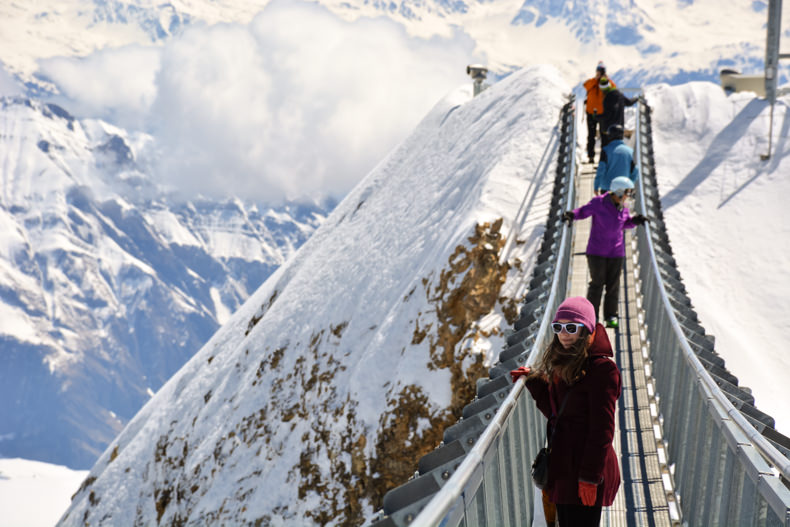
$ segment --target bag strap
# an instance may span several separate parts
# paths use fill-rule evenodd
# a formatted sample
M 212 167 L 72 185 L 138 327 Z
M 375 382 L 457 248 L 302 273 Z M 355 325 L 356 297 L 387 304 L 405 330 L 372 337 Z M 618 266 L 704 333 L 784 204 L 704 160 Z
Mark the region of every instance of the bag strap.
M 564 398 L 559 411 L 556 417 L 559 418 L 563 411 L 566 405 L 571 390 L 569 389 Z
M 563 401 L 557 414 L 555 420 L 555 422 L 551 429 L 551 439 L 547 438 L 547 447 L 550 451 L 551 444 L 554 438 L 554 430 L 555 432 L 557 422 L 563 411 L 566 405 L 571 390 L 569 389 L 565 396 L 564 395 Z

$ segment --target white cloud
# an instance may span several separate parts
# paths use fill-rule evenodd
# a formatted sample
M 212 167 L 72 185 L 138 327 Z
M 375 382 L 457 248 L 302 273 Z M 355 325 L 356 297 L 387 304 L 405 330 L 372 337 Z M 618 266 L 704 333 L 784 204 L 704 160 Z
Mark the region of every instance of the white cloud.
M 279 0 L 270 4 L 247 25 L 221 24 L 208 27 L 192 27 L 160 48 L 131 47 L 97 52 L 86 59 L 52 59 L 42 62 L 42 71 L 72 103 L 64 105 L 76 114 L 106 118 L 122 126 L 144 128 L 157 138 L 156 166 L 159 177 L 190 194 L 232 194 L 272 201 L 344 194 L 411 131 L 421 117 L 449 90 L 469 80 L 465 75 L 466 64 L 481 60 L 474 55 L 474 41 L 461 31 L 449 38 L 422 39 L 409 36 L 401 26 L 386 18 L 344 21 L 317 4 Z
M 13 76 L 7 72 L 2 61 L 0 61 L 0 96 L 8 96 L 23 94 L 23 89 Z
M 144 120 L 156 95 L 155 76 L 159 68 L 161 49 L 130 44 L 124 47 L 103 49 L 83 58 L 59 57 L 39 60 L 39 75 L 55 84 L 60 92 L 60 98 L 71 114 L 103 118 L 121 126 L 140 127 L 144 125 Z

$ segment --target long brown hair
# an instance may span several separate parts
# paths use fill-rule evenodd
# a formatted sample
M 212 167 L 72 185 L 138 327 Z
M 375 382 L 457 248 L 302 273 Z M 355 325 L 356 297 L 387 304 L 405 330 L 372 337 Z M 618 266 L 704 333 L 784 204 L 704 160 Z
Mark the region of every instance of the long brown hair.
M 551 382 L 555 375 L 570 385 L 577 381 L 585 374 L 584 367 L 588 358 L 588 350 L 592 343 L 589 330 L 585 327 L 581 327 L 579 339 L 567 350 L 561 344 L 557 335 L 555 334 L 553 340 L 541 356 L 530 376 L 540 376 Z

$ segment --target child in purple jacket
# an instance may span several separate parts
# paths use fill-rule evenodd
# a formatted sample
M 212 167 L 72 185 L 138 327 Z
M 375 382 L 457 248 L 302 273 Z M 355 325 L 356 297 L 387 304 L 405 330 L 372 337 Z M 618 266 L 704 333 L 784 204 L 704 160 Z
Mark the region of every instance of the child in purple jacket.
M 603 313 L 607 327 L 618 327 L 618 309 L 619 281 L 625 255 L 625 249 L 623 231 L 645 223 L 648 219 L 641 215 L 631 216 L 628 209 L 623 204 L 633 190 L 634 184 L 628 177 L 613 178 L 609 192 L 592 198 L 587 204 L 564 214 L 563 219 L 570 223 L 575 219 L 583 219 L 592 216 L 592 224 L 586 252 L 590 276 L 587 294 L 587 299 L 592 303 L 597 317 L 602 294 L 605 287 Z

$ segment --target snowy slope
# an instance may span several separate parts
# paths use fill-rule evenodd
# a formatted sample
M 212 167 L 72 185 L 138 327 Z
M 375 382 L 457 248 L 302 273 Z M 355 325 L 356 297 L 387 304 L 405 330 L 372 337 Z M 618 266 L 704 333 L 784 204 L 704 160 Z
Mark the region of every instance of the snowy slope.
M 0 409 L 0 456 L 38 459 L 88 469 L 122 427 L 157 390 L 310 234 L 324 217 L 321 206 L 286 206 L 273 210 L 239 200 L 176 200 L 147 174 L 138 149 L 151 138 L 130 134 L 100 121 L 78 120 L 56 106 L 21 97 L 0 99 L 0 320 L 3 367 L 0 371 L 0 394 L 5 402 Z
M 0 459 L 0 527 L 50 527 L 55 524 L 69 503 L 71 497 L 87 475 L 89 471 L 74 471 L 62 466 L 20 459 Z
M 647 90 L 648 100 L 652 106 L 657 179 L 674 254 L 694 305 L 707 332 L 716 336 L 716 350 L 725 358 L 729 370 L 739 378 L 740 384 L 753 390 L 757 407 L 775 418 L 777 430 L 790 437 L 790 390 L 786 384 L 790 370 L 790 357 L 784 344 L 790 328 L 790 224 L 785 217 L 786 197 L 790 192 L 789 97 L 781 98 L 775 107 L 772 158 L 764 162 L 759 157 L 768 151 L 770 105 L 750 93 L 727 95 L 716 85 L 708 83 L 692 83 L 674 87 L 659 84 Z
M 439 102 L 409 138 L 357 186 L 294 257 L 281 267 L 183 369 L 144 407 L 99 460 L 63 520 L 62 525 L 144 523 L 194 523 L 356 524 L 372 514 L 384 492 L 413 473 L 415 459 L 438 444 L 443 427 L 455 421 L 474 393 L 474 379 L 483 374 L 503 342 L 502 331 L 511 322 L 543 228 L 554 171 L 547 163 L 538 166 L 545 147 L 556 143 L 555 127 L 567 88 L 553 67 L 536 67 L 515 74 L 471 101 L 468 86 Z M 500 253 L 523 197 L 529 214 L 507 256 Z

